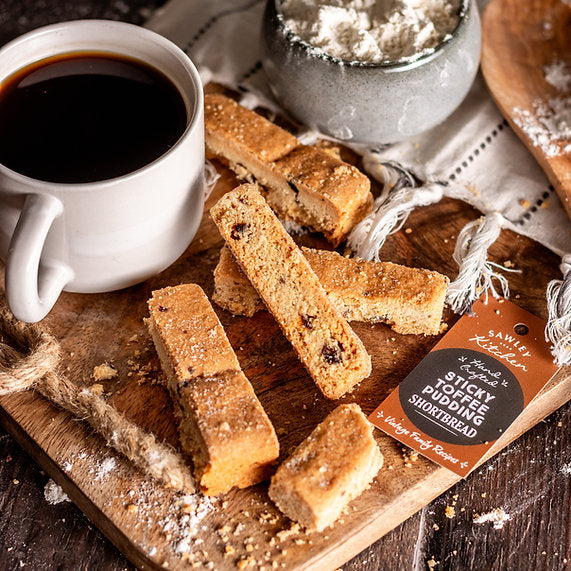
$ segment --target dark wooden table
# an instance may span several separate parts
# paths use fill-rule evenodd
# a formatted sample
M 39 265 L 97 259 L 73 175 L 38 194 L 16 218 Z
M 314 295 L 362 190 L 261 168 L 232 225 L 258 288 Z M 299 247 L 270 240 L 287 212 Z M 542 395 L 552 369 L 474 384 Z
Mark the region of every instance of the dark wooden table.
M 568 403 L 470 476 L 344 566 L 344 570 L 405 569 L 428 569 L 436 562 L 435 569 L 505 569 L 512 570 L 544 569 L 549 570 L 568 569 L 571 558 L 571 403 Z M 44 491 L 48 478 L 4 430 L 0 427 L 0 569 L 68 570 L 87 569 L 117 570 L 133 568 L 128 562 L 73 504 L 66 502 L 54 505 L 45 500 Z M 141 24 L 163 0 L 78 0 L 74 3 L 51 0 L 1 0 L 0 5 L 0 44 L 44 24 L 79 18 L 110 18 Z M 501 505 L 510 518 L 500 530 L 489 524 L 473 524 L 473 513 L 486 513 Z M 445 513 L 447 505 L 455 507 L 455 516 L 449 519 Z M 544 255 L 545 251 L 537 245 L 537 255 Z

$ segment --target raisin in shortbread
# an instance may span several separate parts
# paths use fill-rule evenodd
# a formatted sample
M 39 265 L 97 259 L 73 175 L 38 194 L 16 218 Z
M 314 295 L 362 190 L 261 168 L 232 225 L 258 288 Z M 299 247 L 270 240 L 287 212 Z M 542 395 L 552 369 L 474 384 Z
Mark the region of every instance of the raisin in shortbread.
M 167 386 L 175 404 L 181 445 L 193 460 L 195 477 L 204 493 L 214 495 L 227 491 L 235 486 L 243 488 L 267 479 L 279 454 L 279 446 L 274 429 L 241 368 L 223 329 L 207 297 L 198 285 L 188 284 L 154 291 L 149 303 L 150 315 L 147 323 L 167 378 Z
M 249 184 L 244 184 L 223 196 L 210 212 L 223 237 L 246 274 L 259 293 L 318 386 L 326 397 L 334 399 L 340 398 L 371 373 L 371 360 L 362 343 L 336 308 L 332 304 L 308 262 L 255 187 Z
M 343 162 L 324 150 L 304 145 L 300 145 L 274 163 L 274 171 L 278 174 L 267 187 L 266 196 L 268 203 L 282 218 L 293 221 L 322 233 L 331 244 L 336 246 L 344 240 L 353 227 L 371 212 L 373 203 L 369 179 L 353 166 Z
M 436 335 L 442 331 L 442 317 L 447 287 L 449 279 L 438 272 L 408 267 L 387 262 L 370 262 L 355 258 L 346 258 L 335 252 L 302 248 L 303 253 L 332 301 L 348 321 L 382 322 L 391 326 L 394 331 L 406 334 Z M 221 251 L 219 262 L 214 272 L 215 291 L 212 299 L 219 305 L 236 315 L 252 316 L 256 311 L 266 309 L 264 304 L 228 249 L 224 247 Z
M 340 405 L 328 415 L 282 464 L 272 478 L 269 490 L 269 497 L 285 515 L 309 529 L 321 531 L 336 520 L 349 502 L 363 492 L 382 466 L 383 457 L 372 435 L 372 426 L 356 404 Z
M 370 180 L 357 169 L 324 150 L 302 144 L 292 135 L 258 114 L 243 107 L 231 99 L 219 94 L 210 94 L 205 96 L 205 133 L 207 149 L 211 152 L 227 159 L 231 168 L 242 178 L 260 184 L 270 206 L 282 217 L 322 233 L 332 244 L 337 245 L 343 241 L 353 226 L 371 211 L 373 199 L 370 190 Z

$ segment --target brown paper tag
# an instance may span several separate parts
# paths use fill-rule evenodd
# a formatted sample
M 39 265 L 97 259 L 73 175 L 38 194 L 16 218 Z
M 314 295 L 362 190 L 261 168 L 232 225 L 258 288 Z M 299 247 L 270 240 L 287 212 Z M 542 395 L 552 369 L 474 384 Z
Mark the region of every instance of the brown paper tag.
M 480 300 L 473 305 L 474 316 L 463 316 L 432 350 L 371 415 L 368 420 L 384 431 L 428 458 L 464 477 L 474 468 L 487 451 L 520 414 L 558 370 L 544 337 L 545 322 L 506 300 L 490 298 L 486 305 Z

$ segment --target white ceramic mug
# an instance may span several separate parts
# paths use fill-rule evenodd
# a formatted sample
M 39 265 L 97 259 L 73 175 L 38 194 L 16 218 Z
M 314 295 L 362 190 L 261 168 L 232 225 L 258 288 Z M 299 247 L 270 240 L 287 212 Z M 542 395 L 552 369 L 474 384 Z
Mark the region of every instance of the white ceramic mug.
M 84 50 L 114 53 L 141 60 L 165 74 L 179 90 L 187 109 L 187 126 L 179 141 L 161 157 L 140 169 L 118 178 L 79 184 L 52 183 L 29 178 L 0 164 L 0 257 L 6 261 L 5 284 L 8 305 L 17 318 L 27 322 L 38 322 L 50 311 L 62 291 L 90 293 L 120 289 L 142 281 L 166 268 L 184 252 L 197 231 L 203 212 L 204 157 L 203 94 L 199 75 L 187 55 L 167 39 L 146 29 L 123 22 L 87 20 L 68 22 L 40 28 L 9 43 L 0 50 L 0 83 L 18 70 L 47 57 Z

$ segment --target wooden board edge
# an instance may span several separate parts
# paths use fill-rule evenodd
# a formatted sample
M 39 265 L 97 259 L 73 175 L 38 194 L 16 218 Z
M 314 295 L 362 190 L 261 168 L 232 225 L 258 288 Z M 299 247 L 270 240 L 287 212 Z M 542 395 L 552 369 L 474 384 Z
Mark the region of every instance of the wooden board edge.
M 82 491 L 65 472 L 60 469 L 56 463 L 30 435 L 23 429 L 4 407 L 0 406 L 0 424 L 41 468 L 51 478 L 57 483 L 81 511 L 132 564 L 143 571 L 151 570 L 155 571 L 163 568 L 148 558 L 113 522 L 111 518 L 107 517 Z
M 304 563 L 292 568 L 309 571 L 338 568 L 406 520 L 461 480 L 459 476 L 444 468 L 436 467 L 396 500 L 385 505 L 382 510 L 347 535 L 341 544 L 331 546 Z M 0 406 L 0 422 L 16 441 L 65 492 L 98 529 L 122 552 L 129 561 L 142 570 L 156 570 L 162 568 L 159 564 L 149 559 L 83 492 L 16 421 L 5 408 Z M 491 449 L 478 465 L 483 464 L 547 416 L 555 411 L 571 399 L 571 376 L 568 367 L 558 373 Z
M 297 569 L 305 571 L 323 571 L 323 569 L 337 569 L 365 549 L 398 526 L 463 479 L 444 467 L 439 467 L 397 499 L 401 502 L 406 498 L 409 509 L 399 511 L 396 502 L 391 502 L 378 515 L 355 530 L 353 534 L 347 536 L 341 546 L 333 546 Z M 474 477 L 474 471 L 548 416 L 571 400 L 571 376 L 566 368 L 567 374 L 562 370 L 557 373 L 549 384 L 544 388 L 482 459 L 468 477 Z M 391 513 L 391 521 L 381 522 L 386 513 Z M 559 376 L 563 377 L 560 382 L 552 382 Z M 439 484 L 435 486 L 435 478 Z

